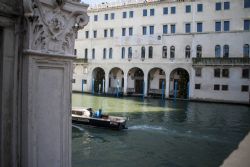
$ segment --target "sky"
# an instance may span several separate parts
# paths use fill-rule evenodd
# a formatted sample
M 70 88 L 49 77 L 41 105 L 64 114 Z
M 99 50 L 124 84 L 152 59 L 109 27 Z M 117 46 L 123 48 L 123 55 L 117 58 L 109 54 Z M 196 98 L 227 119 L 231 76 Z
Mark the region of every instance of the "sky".
M 117 0 L 80 0 L 83 2 L 89 4 L 99 4 L 103 2 L 113 2 Z

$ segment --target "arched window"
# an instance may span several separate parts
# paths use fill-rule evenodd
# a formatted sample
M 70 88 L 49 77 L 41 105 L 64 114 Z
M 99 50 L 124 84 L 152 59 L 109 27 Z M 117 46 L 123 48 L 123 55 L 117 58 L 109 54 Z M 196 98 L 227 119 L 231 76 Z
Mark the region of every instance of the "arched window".
M 122 54 L 121 58 L 124 59 L 125 57 L 125 47 L 122 47 Z
M 189 45 L 187 45 L 185 49 L 185 58 L 190 58 L 191 53 L 191 49 Z
M 153 58 L 153 47 L 151 46 L 149 46 L 149 52 L 148 55 L 149 53 L 148 57 L 150 58 Z
M 245 44 L 243 47 L 243 57 L 249 58 L 249 44 Z
M 93 47 L 92 52 L 92 59 L 95 59 L 95 49 Z
M 197 58 L 201 58 L 202 56 L 202 46 L 201 45 L 197 45 L 196 50 L 196 56 Z
M 223 50 L 223 56 L 224 58 L 228 58 L 229 56 L 229 45 L 224 45 Z
M 132 59 L 132 47 L 129 47 L 128 50 L 128 58 L 131 59 Z
M 112 59 L 113 51 L 113 49 L 111 48 L 109 48 L 109 59 Z
M 175 57 L 175 48 L 176 47 L 172 46 L 170 48 L 170 59 L 174 59 Z
M 215 57 L 221 57 L 221 46 L 220 45 L 216 45 L 215 48 Z
M 88 59 L 88 49 L 86 47 L 85 52 L 85 59 Z
M 103 59 L 106 59 L 106 48 L 104 48 L 103 51 Z
M 167 58 L 167 46 L 163 46 L 162 49 L 162 58 Z
M 145 49 L 144 45 L 141 49 L 141 58 L 144 59 L 145 59 Z

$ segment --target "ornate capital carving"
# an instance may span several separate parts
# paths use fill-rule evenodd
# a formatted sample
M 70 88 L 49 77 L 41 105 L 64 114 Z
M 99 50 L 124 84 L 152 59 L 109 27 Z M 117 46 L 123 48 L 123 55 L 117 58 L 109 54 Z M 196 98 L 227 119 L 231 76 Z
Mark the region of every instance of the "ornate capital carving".
M 26 49 L 38 52 L 49 53 L 63 54 L 67 54 L 73 55 L 74 47 L 74 43 L 77 31 L 83 28 L 88 23 L 89 19 L 87 13 L 87 9 L 88 5 L 79 2 L 75 0 L 24 0 L 24 8 L 26 20 L 27 20 L 28 28 L 26 36 Z

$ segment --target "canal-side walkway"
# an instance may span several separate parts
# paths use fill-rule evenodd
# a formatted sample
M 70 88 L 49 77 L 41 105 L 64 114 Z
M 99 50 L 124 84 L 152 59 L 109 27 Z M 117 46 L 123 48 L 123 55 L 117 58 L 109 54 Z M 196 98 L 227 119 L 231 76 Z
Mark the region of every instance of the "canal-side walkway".
M 243 140 L 239 145 L 238 149 L 232 152 L 230 156 L 226 159 L 221 167 L 250 167 L 250 132 Z

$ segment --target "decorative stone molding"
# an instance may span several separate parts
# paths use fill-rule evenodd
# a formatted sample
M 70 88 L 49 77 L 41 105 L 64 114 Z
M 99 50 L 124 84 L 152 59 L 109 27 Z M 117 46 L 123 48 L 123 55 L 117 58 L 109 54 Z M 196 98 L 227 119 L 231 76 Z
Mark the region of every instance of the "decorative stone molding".
M 73 58 L 74 43 L 77 31 L 87 25 L 89 18 L 87 14 L 87 9 L 88 5 L 81 3 L 75 0 L 24 0 L 24 13 L 28 25 L 28 29 L 26 34 L 26 38 L 25 49 L 29 51 L 41 52 L 46 53 L 53 54 L 72 55 Z

